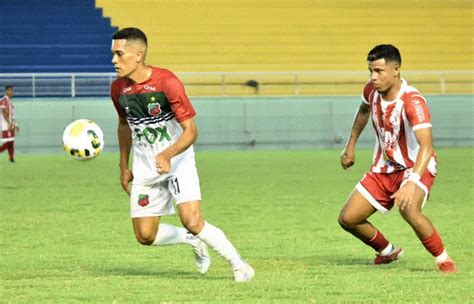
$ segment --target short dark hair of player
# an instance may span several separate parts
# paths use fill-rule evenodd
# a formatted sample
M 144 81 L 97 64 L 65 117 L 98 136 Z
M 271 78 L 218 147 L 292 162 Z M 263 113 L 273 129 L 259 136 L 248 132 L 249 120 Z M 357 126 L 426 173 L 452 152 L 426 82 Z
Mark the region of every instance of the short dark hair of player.
M 143 42 L 147 47 L 147 38 L 144 32 L 137 28 L 129 27 L 131 28 L 124 28 L 120 30 L 119 30 L 113 34 L 112 38 L 117 40 L 121 39 L 130 40 L 137 40 Z
M 13 85 L 6 85 L 5 87 L 5 91 L 11 89 L 15 88 L 14 87 Z
M 374 47 L 369 53 L 367 57 L 367 61 L 370 62 L 375 61 L 381 59 L 385 59 L 386 62 L 394 62 L 398 64 L 400 66 L 402 62 L 400 53 L 398 49 L 394 46 L 389 44 L 382 44 Z

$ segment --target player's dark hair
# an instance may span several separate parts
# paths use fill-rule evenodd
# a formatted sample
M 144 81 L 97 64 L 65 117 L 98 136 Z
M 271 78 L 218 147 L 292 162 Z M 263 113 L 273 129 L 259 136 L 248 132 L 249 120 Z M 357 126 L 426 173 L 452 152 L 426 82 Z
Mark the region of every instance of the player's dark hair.
M 368 63 L 369 62 L 375 61 L 381 59 L 385 59 L 386 62 L 393 62 L 398 63 L 400 66 L 402 62 L 400 53 L 398 49 L 394 46 L 389 44 L 383 44 L 375 46 L 368 54 L 367 59 Z
M 14 88 L 14 86 L 9 84 L 10 85 L 6 85 L 5 88 L 5 90 L 12 89 Z
M 147 38 L 144 32 L 137 28 L 129 27 L 131 28 L 124 28 L 115 32 L 112 36 L 113 39 L 138 40 L 143 42 L 147 47 Z

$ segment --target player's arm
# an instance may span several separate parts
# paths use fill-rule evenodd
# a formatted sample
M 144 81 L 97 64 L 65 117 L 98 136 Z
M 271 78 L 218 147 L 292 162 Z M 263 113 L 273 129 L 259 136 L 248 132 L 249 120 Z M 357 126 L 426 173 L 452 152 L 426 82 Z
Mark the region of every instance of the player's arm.
M 124 190 L 130 195 L 129 183 L 133 180 L 133 176 L 132 172 L 129 168 L 129 160 L 132 143 L 132 132 L 129 126 L 125 117 L 119 116 L 119 120 L 117 132 L 118 132 L 118 137 L 120 157 L 119 163 L 120 171 L 120 178 L 121 184 Z
M 196 141 L 198 134 L 197 128 L 194 119 L 190 118 L 180 123 L 183 130 L 183 132 L 176 142 L 170 146 L 162 152 L 156 156 L 156 166 L 158 173 L 162 174 L 170 172 L 171 168 L 171 160 L 174 156 L 178 155 L 186 150 Z
M 359 137 L 366 125 L 368 121 L 370 112 L 370 107 L 366 102 L 362 102 L 355 116 L 352 126 L 351 130 L 350 135 L 346 143 L 346 145 L 340 156 L 341 166 L 346 169 L 352 166 L 355 162 L 355 146 L 357 141 Z
M 8 125 L 10 125 L 11 121 L 10 123 L 9 111 L 7 107 L 3 107 L 1 108 L 2 110 L 2 114 L 4 118 Z
M 427 168 L 434 151 L 432 136 L 432 128 L 428 127 L 428 128 L 419 129 L 414 131 L 416 139 L 419 143 L 420 147 L 414 167 L 411 174 L 416 174 L 421 177 L 425 172 Z

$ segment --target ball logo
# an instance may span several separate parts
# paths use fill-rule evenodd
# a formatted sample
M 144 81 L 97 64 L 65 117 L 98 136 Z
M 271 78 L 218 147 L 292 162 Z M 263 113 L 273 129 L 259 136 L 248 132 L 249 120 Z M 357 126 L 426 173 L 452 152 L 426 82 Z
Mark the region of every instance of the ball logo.
M 151 116 L 155 117 L 159 115 L 162 111 L 161 112 L 161 107 L 159 103 L 149 103 L 148 106 L 148 111 Z
M 92 130 L 88 130 L 87 133 L 89 137 L 90 141 L 91 139 L 91 144 L 94 149 L 96 149 L 100 147 L 100 140 L 96 133 Z
M 149 196 L 145 194 L 140 194 L 138 198 L 138 205 L 141 205 L 139 206 L 144 207 L 148 205 L 149 203 Z

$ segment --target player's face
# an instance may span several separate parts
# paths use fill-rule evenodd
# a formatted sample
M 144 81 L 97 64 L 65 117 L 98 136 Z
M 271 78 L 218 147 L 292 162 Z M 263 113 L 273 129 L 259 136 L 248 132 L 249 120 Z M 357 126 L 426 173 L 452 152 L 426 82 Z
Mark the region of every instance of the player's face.
M 128 77 L 135 72 L 142 60 L 142 53 L 137 43 L 123 39 L 114 40 L 112 42 L 112 46 L 111 48 L 113 57 L 112 58 L 112 62 L 118 77 Z
M 13 97 L 14 93 L 14 89 L 13 88 L 9 88 L 6 90 L 6 94 L 9 98 Z
M 372 82 L 376 90 L 380 93 L 384 93 L 388 92 L 397 81 L 398 81 L 399 77 L 400 68 L 398 64 L 389 62 L 388 64 L 384 59 L 380 59 L 378 60 L 368 62 L 368 67 L 370 74 L 371 78 L 371 82 Z

